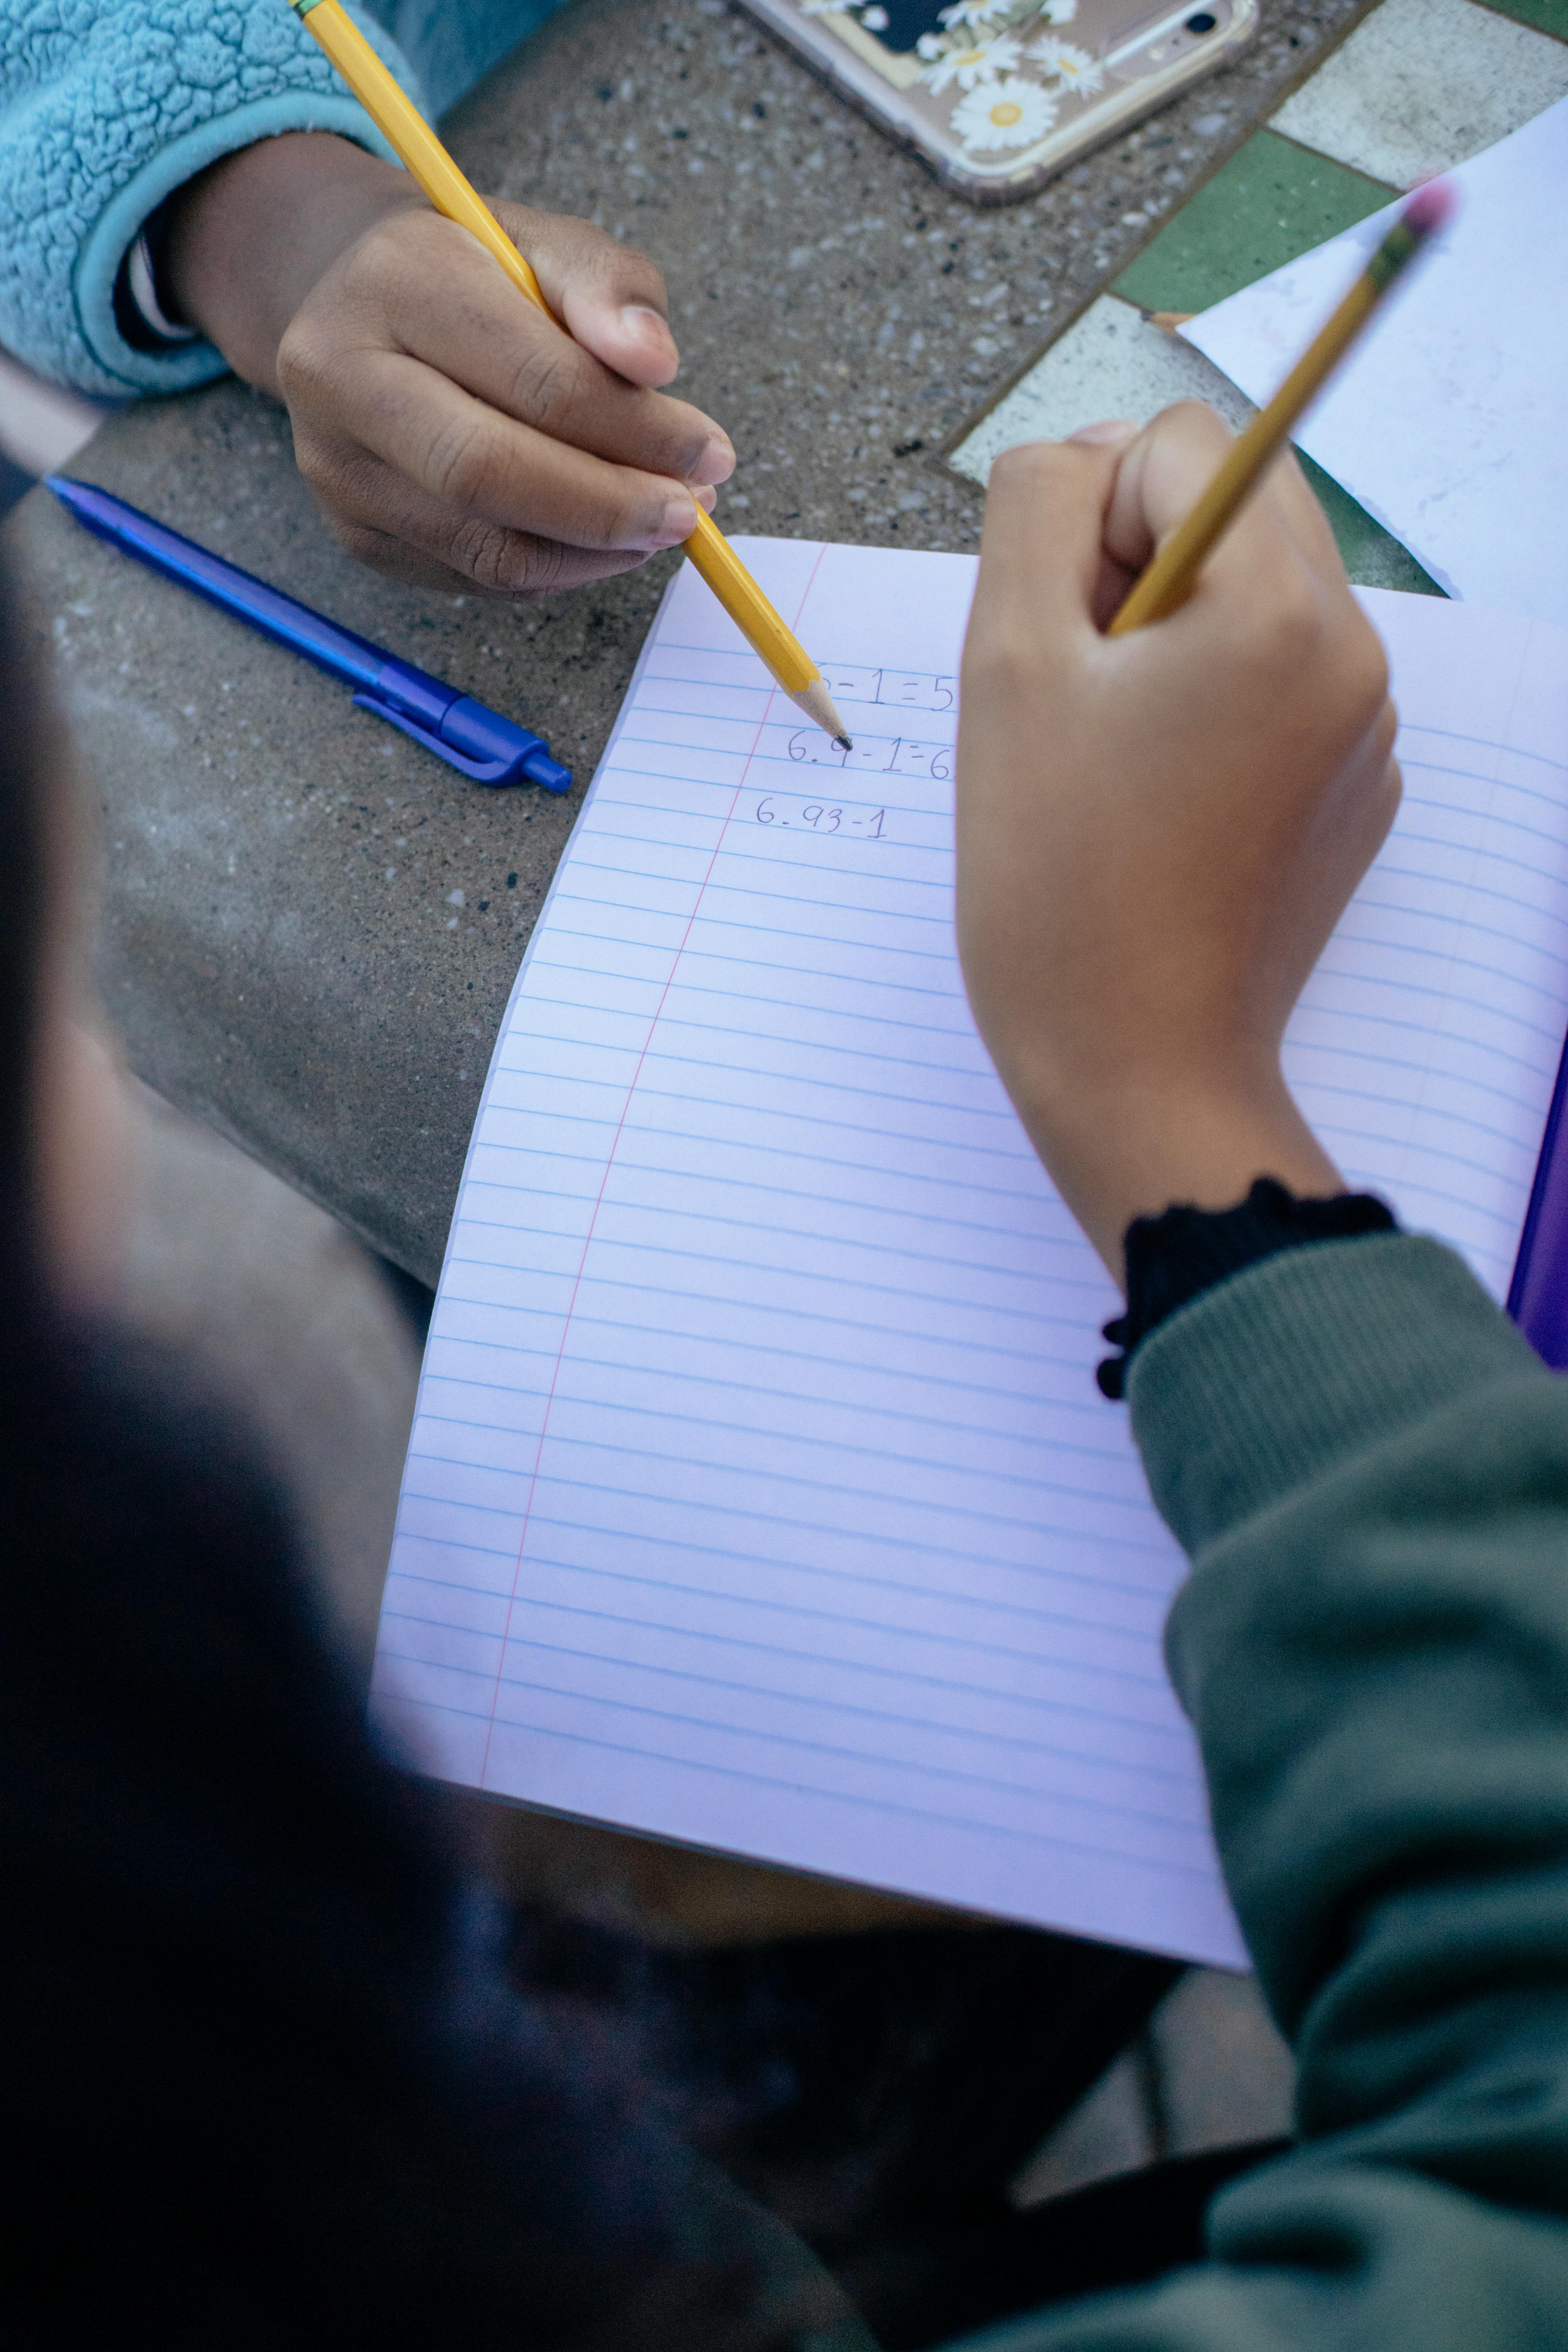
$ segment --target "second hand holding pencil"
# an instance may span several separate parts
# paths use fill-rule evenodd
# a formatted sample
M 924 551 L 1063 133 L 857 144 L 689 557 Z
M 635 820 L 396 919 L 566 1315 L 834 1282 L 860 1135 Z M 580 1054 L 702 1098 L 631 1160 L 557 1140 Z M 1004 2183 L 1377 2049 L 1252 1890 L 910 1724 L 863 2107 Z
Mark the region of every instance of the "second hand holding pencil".
M 436 209 L 474 236 L 527 299 L 553 319 L 533 270 L 337 0 L 289 0 L 290 4 Z M 695 527 L 683 550 L 790 699 L 847 751 L 853 746 L 817 668 L 700 504 Z
M 1161 546 L 1110 622 L 1108 635 L 1117 637 L 1170 615 L 1186 600 L 1211 551 L 1276 457 L 1294 425 L 1395 282 L 1449 217 L 1455 199 L 1447 185 L 1436 182 L 1417 191 L 1389 228 L 1363 271 L 1265 409 L 1249 425 L 1192 511 Z

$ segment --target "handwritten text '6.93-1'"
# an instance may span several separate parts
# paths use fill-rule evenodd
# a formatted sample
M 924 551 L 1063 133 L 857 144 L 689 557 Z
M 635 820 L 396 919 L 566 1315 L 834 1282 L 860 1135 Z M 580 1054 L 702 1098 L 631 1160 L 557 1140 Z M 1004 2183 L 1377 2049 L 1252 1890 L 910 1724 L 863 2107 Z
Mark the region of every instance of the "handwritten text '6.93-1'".
M 825 803 L 799 803 L 773 794 L 760 798 L 752 814 L 757 824 L 789 829 L 850 834 L 871 840 L 883 837 L 887 812 L 885 808 L 871 810 L 860 805 L 830 805 Z

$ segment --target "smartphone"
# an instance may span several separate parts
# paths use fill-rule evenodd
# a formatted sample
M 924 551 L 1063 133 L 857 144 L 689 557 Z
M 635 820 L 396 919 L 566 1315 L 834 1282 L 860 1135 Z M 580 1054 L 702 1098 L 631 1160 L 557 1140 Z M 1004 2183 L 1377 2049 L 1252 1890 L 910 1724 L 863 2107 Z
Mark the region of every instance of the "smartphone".
M 818 74 L 897 140 L 921 156 L 946 186 L 980 204 L 1002 203 L 1025 197 L 1092 147 L 1123 131 L 1194 81 L 1229 63 L 1256 32 L 1259 0 L 1212 0 L 1212 5 L 1174 8 L 1143 0 L 742 0 L 751 12 L 795 48 Z

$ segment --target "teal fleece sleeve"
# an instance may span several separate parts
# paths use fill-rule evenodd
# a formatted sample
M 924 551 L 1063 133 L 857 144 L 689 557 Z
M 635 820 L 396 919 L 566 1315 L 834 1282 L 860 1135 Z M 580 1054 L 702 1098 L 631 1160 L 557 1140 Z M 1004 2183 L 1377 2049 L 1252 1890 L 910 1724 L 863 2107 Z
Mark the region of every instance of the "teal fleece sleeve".
M 212 345 L 198 341 L 160 354 L 136 352 L 115 325 L 112 293 L 122 258 L 149 214 L 176 187 L 224 154 L 283 131 L 329 130 L 384 154 L 385 146 L 285 0 L 0 0 L 0 216 L 7 223 L 0 255 L 0 343 L 44 375 L 105 396 L 183 389 L 222 373 L 226 363 Z M 354 14 L 389 65 L 415 89 L 409 70 L 386 36 L 350 0 Z
M 1299 2059 L 1298 2147 L 1224 2191 L 1209 2214 L 1210 2261 L 1160 2285 L 997 2331 L 994 2343 L 1100 2352 L 1491 2352 L 1568 2347 L 1568 1386 L 1546 1371 L 1455 1255 L 1428 1241 L 1390 1234 L 1290 1251 L 1247 1270 L 1181 1310 L 1137 1351 L 1129 1387 L 1134 1426 L 1157 1504 L 1194 1562 L 1167 1630 L 1170 1669 L 1202 1743 L 1220 1857 L 1266 1994 Z
M 46 376 L 106 397 L 181 390 L 221 373 L 226 363 L 212 344 L 197 341 L 152 354 L 132 349 L 116 328 L 112 294 L 122 260 L 144 220 L 175 188 L 223 155 L 284 131 L 332 131 L 384 156 L 390 152 L 286 0 L 0 0 L 0 344 Z M 549 14 L 556 0 L 383 0 L 374 16 L 356 0 L 344 0 L 384 58 L 423 107 L 438 113 Z M 375 17 L 385 17 L 407 46 L 401 46 Z

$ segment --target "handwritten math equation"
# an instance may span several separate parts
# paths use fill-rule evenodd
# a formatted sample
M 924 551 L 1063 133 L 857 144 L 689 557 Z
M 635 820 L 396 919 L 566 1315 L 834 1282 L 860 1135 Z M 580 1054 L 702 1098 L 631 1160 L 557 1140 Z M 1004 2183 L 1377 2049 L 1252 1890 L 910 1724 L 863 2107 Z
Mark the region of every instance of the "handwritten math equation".
M 957 699 L 956 677 L 871 668 L 842 665 L 822 670 L 823 681 L 834 701 L 849 700 L 891 708 L 940 711 L 954 709 Z
M 774 794 L 761 796 L 752 811 L 753 821 L 762 825 L 828 834 L 842 833 L 868 839 L 882 839 L 888 813 L 885 807 L 870 810 L 856 805 L 831 805 L 825 802 L 798 802 Z
M 858 738 L 848 751 L 815 727 L 795 730 L 787 740 L 787 754 L 792 761 L 854 772 L 888 772 L 946 782 L 952 777 L 952 746 L 909 738 Z

